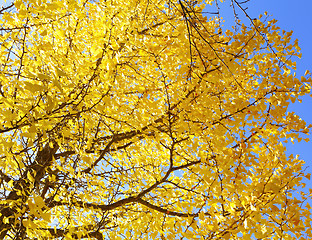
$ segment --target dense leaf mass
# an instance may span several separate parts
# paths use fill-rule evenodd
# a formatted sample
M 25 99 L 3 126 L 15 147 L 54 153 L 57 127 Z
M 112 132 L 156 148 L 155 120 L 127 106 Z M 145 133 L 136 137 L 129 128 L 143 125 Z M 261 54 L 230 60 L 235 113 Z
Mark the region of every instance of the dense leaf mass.
M 300 57 L 297 41 L 291 41 L 291 33 L 282 31 L 266 15 L 252 20 L 245 11 L 245 5 L 235 0 L 222 1 L 160 0 L 16 0 L 0 8 L 0 70 L 0 201 L 0 239 L 79 239 L 83 238 L 116 239 L 286 239 L 311 238 L 310 218 L 311 214 L 305 193 L 296 191 L 303 188 L 302 177 L 310 177 L 303 172 L 304 162 L 296 156 L 286 156 L 286 141 L 305 139 L 309 131 L 305 122 L 293 113 L 287 112 L 287 106 L 310 92 L 311 80 L 309 76 L 296 78 L 294 57 Z M 218 9 L 221 4 L 232 4 L 237 22 L 233 30 L 223 30 L 221 15 L 204 13 L 210 9 Z

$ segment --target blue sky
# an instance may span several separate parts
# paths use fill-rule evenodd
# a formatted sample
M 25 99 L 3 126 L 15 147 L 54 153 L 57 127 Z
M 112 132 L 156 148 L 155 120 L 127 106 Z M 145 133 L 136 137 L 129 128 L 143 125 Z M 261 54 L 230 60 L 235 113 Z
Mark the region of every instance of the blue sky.
M 302 58 L 297 60 L 297 72 L 300 77 L 308 68 L 312 73 L 312 48 L 311 44 L 312 34 L 312 0 L 300 0 L 296 1 L 290 0 L 251 0 L 243 6 L 248 7 L 247 11 L 251 18 L 255 18 L 267 11 L 271 18 L 277 19 L 278 21 L 277 25 L 282 29 L 288 31 L 293 30 L 293 39 L 298 39 L 301 48 Z M 306 161 L 307 171 L 312 173 L 312 141 L 308 142 L 302 141 L 303 142 L 287 145 L 288 153 L 299 154 L 301 158 Z M 306 121 L 308 125 L 312 123 L 312 96 L 307 96 L 302 99 L 302 103 L 291 104 L 288 111 L 295 111 L 300 117 Z M 227 14 L 232 16 L 233 14 L 232 9 L 224 9 L 221 15 Z M 308 186 L 312 188 L 312 183 L 307 181 Z M 0 7 L 3 5 L 4 1 L 0 0 Z M 227 6 L 230 2 L 230 0 L 225 0 Z M 8 0 L 6 5 L 11 1 Z
M 312 16 L 311 12 L 312 10 L 312 0 L 300 0 L 296 1 L 292 0 L 252 0 L 244 6 L 248 7 L 247 11 L 251 18 L 255 18 L 267 11 L 271 18 L 277 19 L 278 21 L 277 25 L 282 29 L 288 31 L 293 30 L 293 39 L 298 39 L 301 48 L 302 58 L 297 60 L 297 70 L 298 76 L 303 75 L 308 68 L 312 72 Z M 301 158 L 306 161 L 307 172 L 312 173 L 312 141 L 308 142 L 302 141 L 303 142 L 292 144 L 287 144 L 287 150 L 288 154 L 299 154 Z M 294 111 L 303 119 L 307 122 L 307 125 L 312 124 L 312 96 L 307 96 L 302 98 L 302 103 L 290 104 L 289 111 Z M 307 183 L 307 188 L 312 188 L 312 183 L 306 179 L 303 180 Z M 224 11 L 229 14 L 233 14 L 232 10 L 228 9 Z M 0 9 L 4 1 L 0 0 Z M 225 1 L 230 2 L 230 0 L 226 0 Z
M 293 39 L 298 39 L 301 48 L 302 58 L 297 60 L 297 71 L 299 76 L 304 74 L 305 70 L 309 69 L 312 73 L 312 48 L 311 44 L 312 34 L 312 0 L 300 0 L 296 1 L 290 0 L 251 0 L 243 6 L 248 7 L 247 11 L 251 18 L 255 18 L 267 11 L 269 15 L 272 15 L 272 18 L 279 20 L 277 24 L 281 29 L 288 31 L 293 30 Z M 309 124 L 312 124 L 312 96 L 307 96 L 302 99 L 302 103 L 291 104 L 288 111 L 294 111 Z M 288 146 L 289 153 L 300 154 L 303 159 L 307 162 L 307 165 L 312 165 L 312 143 L 311 141 L 307 143 L 303 141 L 302 142 Z M 229 14 L 233 15 L 232 9 L 226 9 L 220 14 Z M 4 0 L 0 0 L 0 7 L 4 5 Z M 230 0 L 225 0 L 227 6 L 229 4 Z M 6 6 L 11 1 L 7 0 Z M 312 172 L 312 167 L 307 171 Z
M 301 48 L 302 58 L 297 60 L 297 72 L 299 76 L 304 74 L 305 70 L 309 69 L 312 73 L 312 46 L 311 42 L 312 36 L 312 0 L 300 0 L 296 1 L 290 0 L 252 0 L 244 6 L 248 6 L 248 10 L 247 10 L 252 18 L 258 16 L 266 11 L 275 19 L 278 20 L 277 25 L 282 29 L 288 31 L 293 30 L 293 39 L 298 39 Z M 312 172 L 312 141 L 308 142 L 302 141 L 299 143 L 291 144 L 287 145 L 287 149 L 288 153 L 299 154 L 301 159 L 306 160 L 307 172 Z M 312 124 L 312 96 L 307 96 L 303 98 L 301 103 L 290 104 L 289 111 L 293 111 L 309 124 Z M 312 188 L 312 183 L 306 180 L 307 186 L 308 187 Z
M 301 49 L 302 58 L 293 58 L 293 60 L 297 62 L 297 69 L 296 73 L 298 78 L 305 73 L 306 69 L 312 71 L 312 48 L 311 44 L 312 34 L 312 0 L 300 0 L 296 1 L 290 0 L 249 0 L 249 2 L 243 4 L 244 8 L 247 8 L 246 11 L 251 18 L 258 18 L 261 13 L 267 12 L 269 16 L 269 20 L 274 19 L 278 20 L 277 24 L 282 30 L 289 31 L 293 31 L 292 40 L 298 39 L 299 45 Z M 286 145 L 288 155 L 292 154 L 295 155 L 299 154 L 301 159 L 305 160 L 307 169 L 306 172 L 312 173 L 312 141 L 307 142 L 301 141 L 302 142 L 293 144 L 290 143 Z M 288 111 L 294 112 L 299 116 L 306 121 L 307 125 L 312 124 L 312 93 L 311 96 L 302 97 L 302 103 L 297 102 L 289 105 Z M 220 15 L 225 21 L 223 27 L 225 29 L 230 29 L 234 22 L 233 10 L 230 6 L 231 0 L 224 0 L 225 4 L 219 4 L 220 10 Z M 236 8 L 240 20 L 246 24 L 244 25 L 249 25 L 249 21 L 240 9 Z M 307 184 L 307 188 L 312 188 L 312 182 L 304 178 L 304 182 Z M 212 12 L 216 11 L 215 7 L 207 6 L 205 11 Z M 236 0 L 239 2 L 243 2 L 245 0 Z M 212 16 L 208 14 L 209 17 Z

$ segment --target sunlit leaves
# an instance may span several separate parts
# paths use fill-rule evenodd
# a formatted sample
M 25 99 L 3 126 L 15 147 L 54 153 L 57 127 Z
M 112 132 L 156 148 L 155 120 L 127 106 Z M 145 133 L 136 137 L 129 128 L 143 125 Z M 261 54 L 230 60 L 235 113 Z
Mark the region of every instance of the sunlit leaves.
M 310 211 L 306 196 L 303 192 L 299 200 L 294 191 L 303 186 L 302 177 L 309 179 L 310 175 L 303 172 L 304 162 L 297 156 L 286 156 L 285 142 L 306 140 L 309 129 L 300 117 L 286 111 L 290 102 L 300 101 L 299 97 L 309 93 L 311 82 L 309 71 L 302 77 L 295 77 L 295 57 L 300 57 L 298 43 L 291 40 L 291 32 L 280 31 L 275 20 L 267 21 L 262 17 L 223 32 L 218 17 L 208 19 L 203 12 L 215 1 L 203 3 L 191 1 L 168 2 L 132 1 L 16 1 L 10 11 L 4 12 L 1 19 L 1 36 L 0 114 L 1 124 L 0 154 L 1 200 L 4 207 L 1 211 L 0 236 L 57 238 L 140 239 L 206 238 L 210 239 L 267 238 L 284 238 L 303 235 L 309 237 Z M 241 7 L 240 3 L 233 1 L 236 7 Z

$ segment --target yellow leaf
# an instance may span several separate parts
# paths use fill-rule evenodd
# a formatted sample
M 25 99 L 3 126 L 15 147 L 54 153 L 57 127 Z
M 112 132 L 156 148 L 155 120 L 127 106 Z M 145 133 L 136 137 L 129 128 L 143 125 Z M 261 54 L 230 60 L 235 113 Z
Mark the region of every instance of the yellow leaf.
M 38 195 L 39 196 L 34 196 L 34 201 L 38 208 L 40 209 L 44 207 L 45 205 L 45 204 L 42 197 Z
M 62 76 L 67 76 L 67 74 L 63 71 L 57 67 L 55 67 L 57 75 L 57 76 L 61 77 Z
M 10 218 L 8 217 L 4 217 L 3 220 L 4 225 L 5 224 L 9 224 L 10 222 Z
M 51 217 L 51 215 L 50 211 L 46 211 L 48 212 L 43 212 L 39 215 L 46 221 L 50 221 Z
M 249 21 L 246 5 L 234 28 L 222 29 L 222 15 L 210 18 L 206 11 L 214 3 L 225 9 L 233 3 L 238 10 L 241 4 L 237 1 L 205 1 L 141 1 L 15 0 L 11 8 L 0 8 L 0 62 L 0 181 L 2 198 L 14 199 L 0 202 L 6 210 L 0 221 L 8 221 L 4 216 L 9 218 L 10 229 L 0 233 L 8 236 L 19 229 L 21 220 L 26 228 L 22 235 L 26 239 L 45 238 L 90 238 L 94 237 L 112 239 L 172 239 L 184 236 L 188 239 L 237 239 L 240 231 L 244 239 L 272 239 L 301 237 L 311 238 L 309 231 L 311 215 L 308 196 L 302 192 L 296 193 L 304 184 L 304 176 L 310 180 L 310 174 L 303 174 L 306 166 L 303 160 L 291 155 L 285 140 L 297 142 L 307 137 L 309 130 L 305 121 L 290 111 L 288 106 L 311 93 L 312 80 L 308 71 L 305 77 L 297 76 L 295 62 L 300 55 L 297 41 L 291 40 L 291 34 L 277 28 L 275 20 L 267 21 L 265 17 Z
M 248 227 L 248 222 L 247 218 L 246 218 L 243 223 L 244 224 L 244 228 L 247 229 Z
M 257 208 L 252 204 L 250 204 L 250 209 L 253 211 L 257 211 Z
M 25 86 L 25 89 L 29 90 L 31 92 L 39 92 L 43 90 L 43 86 L 37 83 L 35 83 L 26 81 L 24 82 Z
M 273 212 L 279 212 L 281 210 L 276 206 L 274 205 L 273 204 L 271 208 Z
M 47 30 L 45 28 L 40 34 L 40 35 L 45 36 L 47 35 Z
M 46 75 L 47 74 L 38 73 L 37 76 L 40 80 L 46 80 L 50 79 L 50 76 Z
M 36 181 L 35 180 L 33 176 L 30 172 L 29 170 L 27 173 L 27 178 L 32 182 Z
M 8 183 L 9 188 L 10 187 L 13 187 L 14 185 L 14 180 L 10 180 Z

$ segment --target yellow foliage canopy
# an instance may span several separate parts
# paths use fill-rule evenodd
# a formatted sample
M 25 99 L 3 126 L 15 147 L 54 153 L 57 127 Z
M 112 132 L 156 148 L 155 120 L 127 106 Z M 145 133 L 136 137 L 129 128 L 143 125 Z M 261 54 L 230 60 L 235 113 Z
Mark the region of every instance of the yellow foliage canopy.
M 0 62 L 0 171 L 1 183 L 0 238 L 29 239 L 78 238 L 119 239 L 212 239 L 288 239 L 303 236 L 311 239 L 310 220 L 310 208 L 306 203 L 306 196 L 293 195 L 301 186 L 303 161 L 294 156 L 286 157 L 284 143 L 288 140 L 300 139 L 309 132 L 304 121 L 286 109 L 289 103 L 310 92 L 311 78 L 295 78 L 295 64 L 290 57 L 299 56 L 297 42 L 290 41 L 291 33 L 281 32 L 274 21 L 251 20 L 250 25 L 237 25 L 233 31 L 222 32 L 219 17 L 206 18 L 203 10 L 218 1 L 197 2 L 186 0 L 174 2 L 166 0 L 153 1 L 89 0 L 16 0 L 0 10 Z M 234 7 L 244 9 L 237 1 L 233 0 Z

